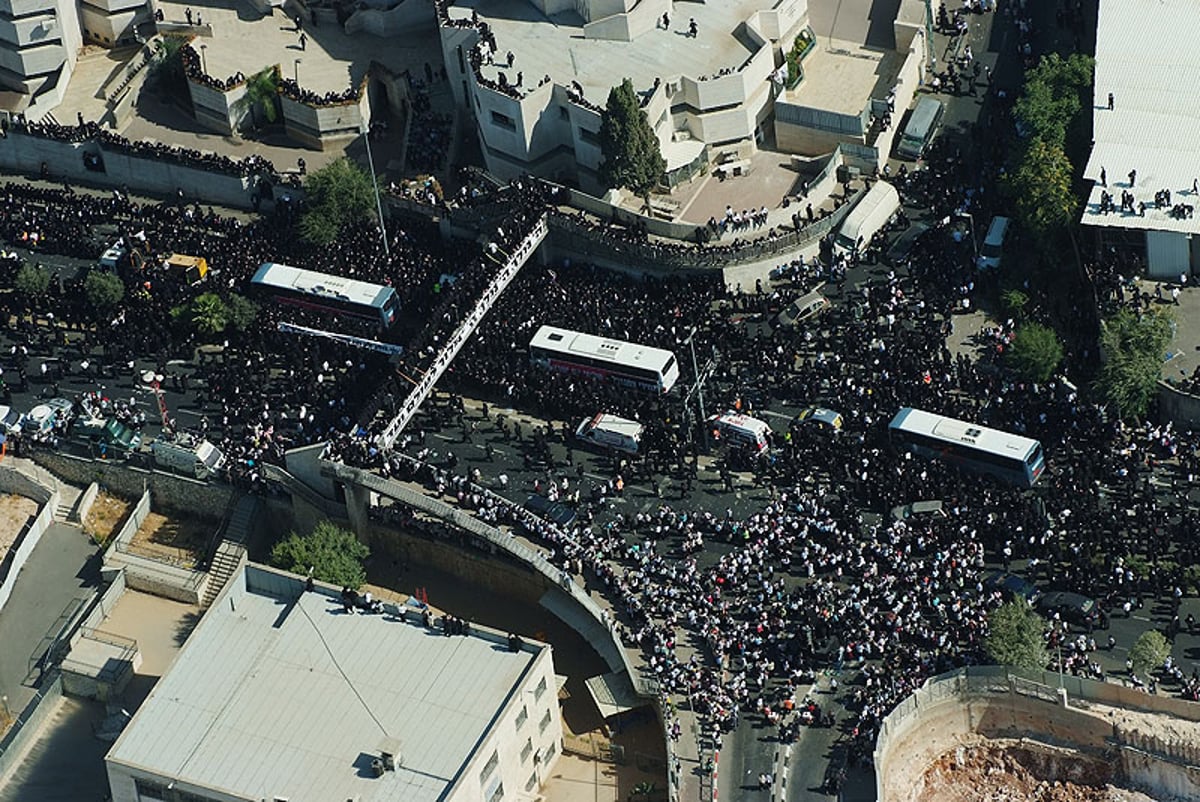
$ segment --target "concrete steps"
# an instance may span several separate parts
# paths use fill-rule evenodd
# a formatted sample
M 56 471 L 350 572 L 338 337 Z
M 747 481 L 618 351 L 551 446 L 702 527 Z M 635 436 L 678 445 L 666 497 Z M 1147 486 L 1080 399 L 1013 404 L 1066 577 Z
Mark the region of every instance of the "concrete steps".
M 599 654 L 611 671 L 622 671 L 625 665 L 609 631 L 589 614 L 567 594 L 556 588 L 548 591 L 540 598 L 539 604 L 580 634 Z
M 245 558 L 246 550 L 242 545 L 223 540 L 219 545 L 208 570 L 208 578 L 201 604 L 203 608 L 209 607 Z

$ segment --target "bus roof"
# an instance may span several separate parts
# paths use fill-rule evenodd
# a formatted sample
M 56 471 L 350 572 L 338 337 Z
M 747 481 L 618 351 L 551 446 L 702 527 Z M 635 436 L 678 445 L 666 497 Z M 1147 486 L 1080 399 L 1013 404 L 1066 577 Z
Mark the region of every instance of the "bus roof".
M 542 325 L 530 340 L 530 348 L 545 348 L 658 371 L 662 371 L 674 355 L 671 351 L 583 333 L 546 325 Z
M 889 428 L 926 435 L 949 442 L 962 443 L 991 453 L 1026 459 L 1039 445 L 1037 440 L 971 423 L 908 407 L 900 409 L 889 424 Z
M 889 183 L 879 179 L 870 188 L 863 197 L 852 209 L 843 222 L 842 230 L 851 230 L 861 226 L 861 222 L 871 217 L 880 206 L 887 205 L 899 207 L 899 196 L 897 190 Z
M 266 262 L 261 264 L 252 279 L 252 284 L 290 290 L 321 298 L 335 298 L 359 304 L 382 308 L 391 296 L 395 295 L 395 288 L 299 268 L 283 264 Z

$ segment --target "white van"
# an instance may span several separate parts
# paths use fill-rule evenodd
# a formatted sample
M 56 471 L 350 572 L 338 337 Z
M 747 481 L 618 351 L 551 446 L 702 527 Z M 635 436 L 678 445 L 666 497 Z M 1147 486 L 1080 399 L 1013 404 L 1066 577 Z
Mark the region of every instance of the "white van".
M 1009 218 L 1002 216 L 994 216 L 990 224 L 986 237 L 980 249 L 977 263 L 978 269 L 994 269 L 1000 267 L 1003 245 L 1010 222 Z
M 593 445 L 630 454 L 637 454 L 644 429 L 643 425 L 636 421 L 601 412 L 590 419 L 583 420 L 577 428 L 576 435 L 580 440 Z
M 755 453 L 760 453 L 768 448 L 770 444 L 771 429 L 767 423 L 749 416 L 730 411 L 721 415 L 710 418 L 710 426 L 720 441 L 734 446 L 748 449 Z
M 224 464 L 225 460 L 223 453 L 216 447 L 206 440 L 195 442 L 181 440 L 176 442 L 156 441 L 151 445 L 151 452 L 156 466 L 175 471 L 200 479 L 216 474 Z
M 845 218 L 834 243 L 836 251 L 849 254 L 868 244 L 877 232 L 885 226 L 896 214 L 900 208 L 900 201 L 898 193 L 892 185 L 884 181 L 877 181 L 858 202 Z

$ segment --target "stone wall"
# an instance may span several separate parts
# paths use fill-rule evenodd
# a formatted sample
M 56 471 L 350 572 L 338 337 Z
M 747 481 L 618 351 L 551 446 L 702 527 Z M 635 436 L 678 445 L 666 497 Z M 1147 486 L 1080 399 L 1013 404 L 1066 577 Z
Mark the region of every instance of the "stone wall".
M 885 718 L 875 749 L 877 795 L 880 802 L 910 802 L 921 797 L 925 770 L 933 760 L 960 744 L 965 737 L 976 734 L 989 738 L 1025 739 L 1074 750 L 1086 757 L 1121 764 L 1121 776 L 1126 784 L 1158 796 L 1200 798 L 1200 772 L 1191 759 L 1200 744 L 1163 744 L 1135 733 L 1125 735 L 1105 711 L 1089 712 L 1087 706 L 1064 706 L 1055 687 L 1058 676 L 1047 672 L 1018 672 L 995 666 L 962 669 L 935 677 L 903 701 Z M 1126 706 L 1158 713 L 1167 721 L 1176 714 L 1193 721 L 1200 713 L 1200 705 L 1150 695 L 1107 683 L 1065 676 L 1065 699 L 1099 702 L 1116 708 L 1127 693 L 1138 695 Z
M 25 496 L 39 502 L 40 510 L 32 522 L 18 535 L 5 553 L 0 556 L 0 609 L 2 609 L 10 597 L 21 570 L 44 533 L 53 522 L 54 511 L 60 500 L 59 491 L 40 484 L 11 467 L 0 467 L 0 491 Z
M 1184 392 L 1166 382 L 1159 382 L 1158 402 L 1160 418 L 1171 421 L 1180 426 L 1188 427 L 1200 424 L 1200 396 Z
M 0 139 L 0 168 L 13 173 L 34 175 L 44 161 L 55 179 L 67 178 L 81 183 L 114 187 L 128 187 L 130 191 L 162 197 L 173 197 L 178 189 L 183 189 L 186 198 L 201 198 L 206 202 L 237 208 L 252 209 L 252 187 L 250 179 L 188 167 L 170 161 L 130 155 L 122 151 L 111 150 L 94 142 L 68 143 L 30 136 L 11 130 L 7 137 Z M 83 163 L 83 152 L 101 153 L 106 172 L 87 171 Z
M 33 460 L 70 484 L 82 486 L 95 482 L 112 493 L 130 499 L 139 498 L 147 488 L 153 493 L 156 507 L 211 521 L 221 520 L 233 496 L 233 487 L 227 484 L 211 483 L 165 473 L 138 468 L 115 462 L 82 458 L 50 451 L 35 451 Z

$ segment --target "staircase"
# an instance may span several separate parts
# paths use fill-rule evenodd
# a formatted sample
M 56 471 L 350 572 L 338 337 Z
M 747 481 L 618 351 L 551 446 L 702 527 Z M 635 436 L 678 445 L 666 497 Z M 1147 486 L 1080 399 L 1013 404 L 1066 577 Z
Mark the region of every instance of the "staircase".
M 244 495 L 234 504 L 224 527 L 223 535 L 214 552 L 208 571 L 208 577 L 201 605 L 204 609 L 209 607 L 231 577 L 246 559 L 246 541 L 249 536 L 253 519 L 257 508 L 257 497 Z
M 77 524 L 81 523 L 78 518 L 77 511 L 78 503 L 83 491 L 71 485 L 59 483 L 58 487 L 60 499 L 53 513 L 55 522 L 71 524 Z
M 610 633 L 601 623 L 597 621 L 569 596 L 556 588 L 546 592 L 539 601 L 540 606 L 548 610 L 578 633 L 592 646 L 605 662 L 610 671 L 623 671 L 625 665 Z

